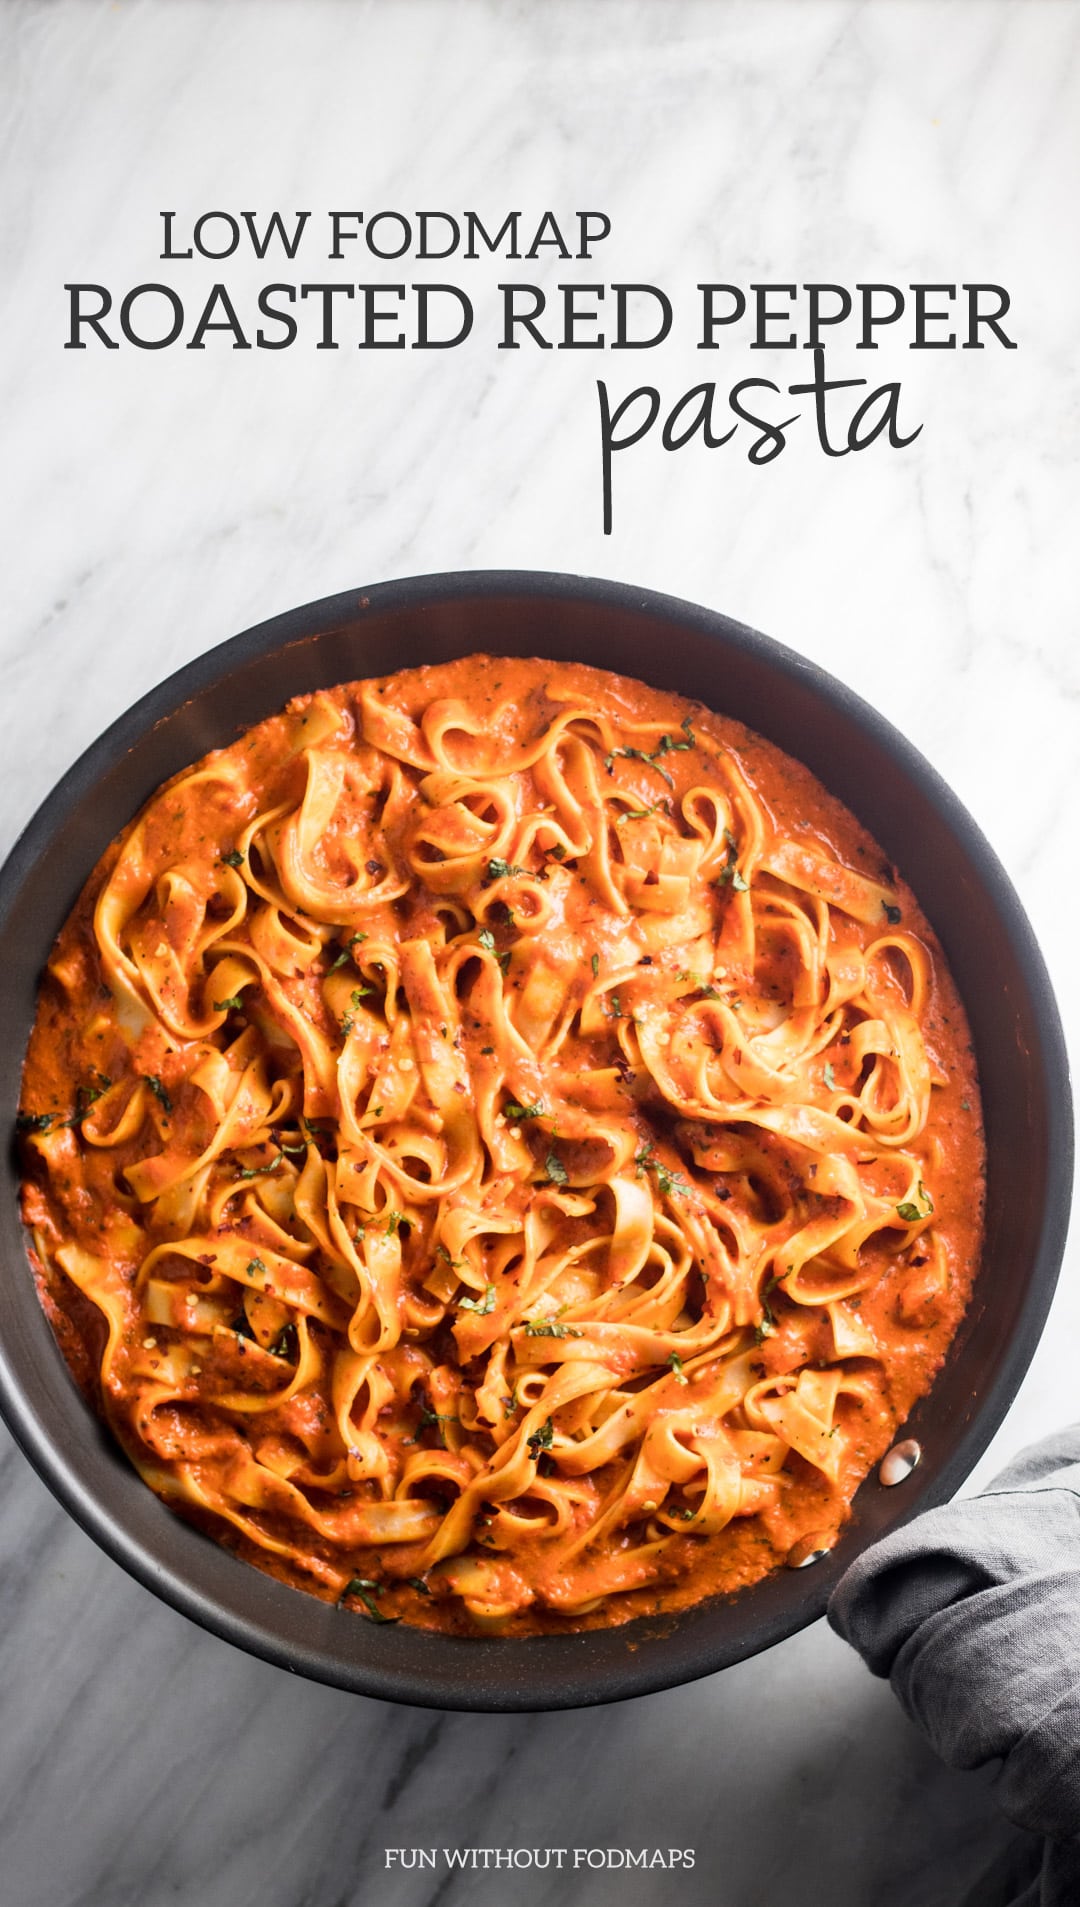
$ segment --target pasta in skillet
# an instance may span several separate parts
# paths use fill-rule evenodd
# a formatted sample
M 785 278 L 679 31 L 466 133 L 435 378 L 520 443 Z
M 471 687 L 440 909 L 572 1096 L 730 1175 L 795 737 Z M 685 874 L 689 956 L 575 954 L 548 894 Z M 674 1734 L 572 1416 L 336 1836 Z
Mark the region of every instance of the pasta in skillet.
M 72 1368 L 151 1489 L 249 1561 L 370 1619 L 509 1634 L 611 1623 L 751 1583 L 804 1544 L 832 1542 L 859 1482 L 938 1367 L 966 1302 L 980 1243 L 981 1126 L 966 1024 L 938 946 L 910 894 L 857 823 L 801 767 L 748 731 L 680 698 L 579 665 L 474 657 L 308 695 L 166 785 L 104 857 L 50 958 L 23 1079 L 24 1210 L 42 1297 Z

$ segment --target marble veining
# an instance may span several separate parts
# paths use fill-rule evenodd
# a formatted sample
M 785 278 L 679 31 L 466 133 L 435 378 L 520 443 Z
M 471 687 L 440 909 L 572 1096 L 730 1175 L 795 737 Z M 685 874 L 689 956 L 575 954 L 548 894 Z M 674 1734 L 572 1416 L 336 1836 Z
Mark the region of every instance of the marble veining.
M 356 584 L 442 568 L 522 566 L 609 575 L 707 603 L 759 626 L 846 679 L 915 740 L 966 801 L 1010 871 L 1046 952 L 1075 1054 L 1080 1033 L 1072 981 L 1080 916 L 1072 882 L 1078 834 L 1076 580 L 1078 366 L 1076 352 L 1080 13 L 1056 0 L 974 0 L 949 8 L 923 0 L 458 0 L 245 0 L 12 0 L 0 13 L 0 214 L 5 613 L 0 631 L 0 848 L 6 849 L 60 773 L 120 711 L 190 657 L 277 610 Z M 543 1907 L 552 1903 L 765 1907 L 822 1897 L 842 1907 L 951 1907 L 1011 1833 L 993 1811 L 992 1778 L 941 1771 L 888 1694 L 822 1625 L 720 1677 L 603 1712 L 480 1718 L 389 1707 L 295 1680 L 204 1635 L 124 1576 L 60 1510 L 4 1435 L 0 1457 L 0 1895 L 5 1907 Z M 665 285 L 681 313 L 699 281 L 995 281 L 1011 290 L 1017 351 L 877 354 L 923 434 L 907 449 L 825 462 L 804 419 L 778 460 L 755 470 L 739 448 L 634 451 L 617 460 L 614 534 L 601 535 L 596 378 L 618 394 L 652 381 L 670 402 L 697 379 L 802 375 L 808 353 L 696 352 L 689 320 L 658 353 L 498 352 L 490 318 L 501 277 L 556 285 L 571 267 L 490 260 L 428 268 L 476 294 L 477 332 L 455 353 L 65 352 L 65 280 L 252 288 L 297 271 L 277 263 L 161 264 L 158 211 L 299 207 L 476 211 L 604 209 L 613 231 L 582 276 Z M 387 1871 L 387 1846 L 694 1847 L 693 1871 L 654 1875 Z M 1072 1412 L 1080 1298 L 1074 1249 L 1029 1378 L 975 1480 Z M 358 252 L 345 264 L 307 259 L 303 276 L 414 281 L 413 262 L 381 265 Z

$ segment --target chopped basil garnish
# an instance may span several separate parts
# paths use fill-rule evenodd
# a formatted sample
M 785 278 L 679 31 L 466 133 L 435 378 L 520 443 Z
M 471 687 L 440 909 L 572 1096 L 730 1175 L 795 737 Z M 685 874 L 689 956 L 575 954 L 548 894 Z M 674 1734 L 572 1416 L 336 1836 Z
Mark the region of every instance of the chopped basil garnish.
M 422 1430 L 430 1427 L 437 1431 L 441 1445 L 446 1448 L 446 1440 L 443 1426 L 448 1423 L 457 1424 L 461 1420 L 455 1415 L 436 1412 L 428 1406 L 424 1405 L 419 1419 L 418 1430 Z
M 363 1603 L 371 1620 L 377 1623 L 384 1624 L 396 1622 L 399 1618 L 384 1615 L 373 1599 L 383 1593 L 385 1586 L 375 1580 L 355 1577 L 346 1585 L 338 1602 L 343 1601 L 350 1597 L 355 1597 Z
M 768 1293 L 777 1287 L 778 1281 L 774 1274 L 766 1283 L 759 1295 L 762 1309 L 762 1320 L 754 1327 L 755 1343 L 761 1345 L 768 1336 L 776 1335 L 776 1320 L 768 1299 Z
M 668 770 L 660 765 L 660 759 L 667 754 L 696 748 L 697 742 L 692 730 L 692 717 L 686 716 L 681 724 L 685 739 L 676 741 L 669 733 L 662 735 L 656 749 L 649 753 L 633 747 L 614 748 L 604 759 L 608 773 L 612 774 L 614 760 L 619 757 L 638 760 L 656 770 L 674 791 L 674 781 Z
M 537 1319 L 525 1319 L 524 1324 L 525 1334 L 530 1337 L 549 1337 L 558 1339 L 581 1338 L 584 1334 L 579 1328 L 558 1322 L 555 1318 L 541 1318 Z
M 652 1168 L 655 1174 L 658 1188 L 663 1196 L 669 1196 L 674 1193 L 684 1193 L 689 1189 L 683 1176 L 677 1171 L 671 1172 L 660 1160 L 652 1161 Z
M 925 1204 L 925 1211 L 919 1204 L 909 1200 L 897 1205 L 896 1209 L 899 1216 L 908 1223 L 916 1223 L 931 1215 L 935 1209 L 920 1177 L 917 1187 L 917 1198 Z
M 368 936 L 366 932 L 358 931 L 351 935 L 344 948 L 340 951 L 328 969 L 328 972 L 334 972 L 349 960 L 352 948 L 356 945 L 366 940 Z
M 250 1180 L 279 1169 L 283 1161 L 283 1153 L 279 1152 L 268 1164 L 262 1164 L 251 1167 L 239 1167 L 238 1176 L 240 1180 Z
M 896 1210 L 900 1217 L 909 1223 L 918 1222 L 924 1215 L 918 1206 L 914 1202 L 906 1201 L 897 1205 Z
M 635 1156 L 636 1176 L 640 1177 L 646 1168 L 654 1172 L 658 1188 L 662 1195 L 668 1196 L 674 1193 L 686 1193 L 690 1189 L 682 1174 L 671 1170 L 655 1156 L 655 1147 L 650 1143 L 646 1143 Z
M 463 1298 L 459 1300 L 459 1309 L 472 1312 L 479 1316 L 487 1316 L 494 1310 L 496 1299 L 496 1288 L 494 1284 L 488 1282 L 482 1299 L 475 1299 Z
M 72 1128 L 79 1125 L 86 1116 L 90 1108 L 110 1089 L 112 1082 L 107 1076 L 99 1074 L 102 1084 L 98 1087 L 89 1087 L 80 1083 L 76 1090 L 74 1115 L 61 1123 L 66 1127 Z
M 613 763 L 616 758 L 625 758 L 637 760 L 654 769 L 674 791 L 674 781 L 669 771 L 661 766 L 657 757 L 667 751 L 659 748 L 653 755 L 634 747 L 618 747 L 605 757 L 605 766 L 609 774 L 613 773 Z
M 681 726 L 684 732 L 685 740 L 674 740 L 668 733 L 661 736 L 659 744 L 655 754 L 659 756 L 671 752 L 683 751 L 696 748 L 697 742 L 691 727 L 692 718 L 688 716 L 683 719 Z

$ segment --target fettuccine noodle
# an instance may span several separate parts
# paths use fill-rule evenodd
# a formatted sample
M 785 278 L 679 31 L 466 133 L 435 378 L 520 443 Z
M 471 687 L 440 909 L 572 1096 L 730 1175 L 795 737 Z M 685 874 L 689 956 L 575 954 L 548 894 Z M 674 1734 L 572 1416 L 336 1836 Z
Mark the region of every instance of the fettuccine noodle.
M 368 1619 L 514 1633 L 615 1622 L 754 1581 L 808 1538 L 832 1543 L 857 1484 L 938 1367 L 964 1307 L 979 1249 L 982 1148 L 976 1081 L 962 1012 L 932 933 L 903 884 L 856 822 L 780 751 L 696 705 L 584 666 L 475 657 L 309 695 L 167 784 L 105 856 L 50 958 L 23 1082 L 24 1207 L 43 1299 L 74 1371 L 152 1490 L 247 1559 Z

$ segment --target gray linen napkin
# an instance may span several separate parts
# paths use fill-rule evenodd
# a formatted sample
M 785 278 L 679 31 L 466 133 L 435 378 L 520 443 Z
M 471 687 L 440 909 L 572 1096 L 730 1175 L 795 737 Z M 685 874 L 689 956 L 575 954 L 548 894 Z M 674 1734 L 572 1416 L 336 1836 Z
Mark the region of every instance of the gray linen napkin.
M 867 1550 L 844 1575 L 829 1604 L 829 1622 L 879 1676 L 887 1676 L 905 1710 L 948 1764 L 968 1770 L 999 1759 L 994 1794 L 1007 1817 L 1044 1841 L 1014 1852 L 1010 1876 L 989 1872 L 967 1898 L 967 1907 L 1080 1907 L 1080 1424 L 1022 1452 L 982 1494 L 926 1513 Z

